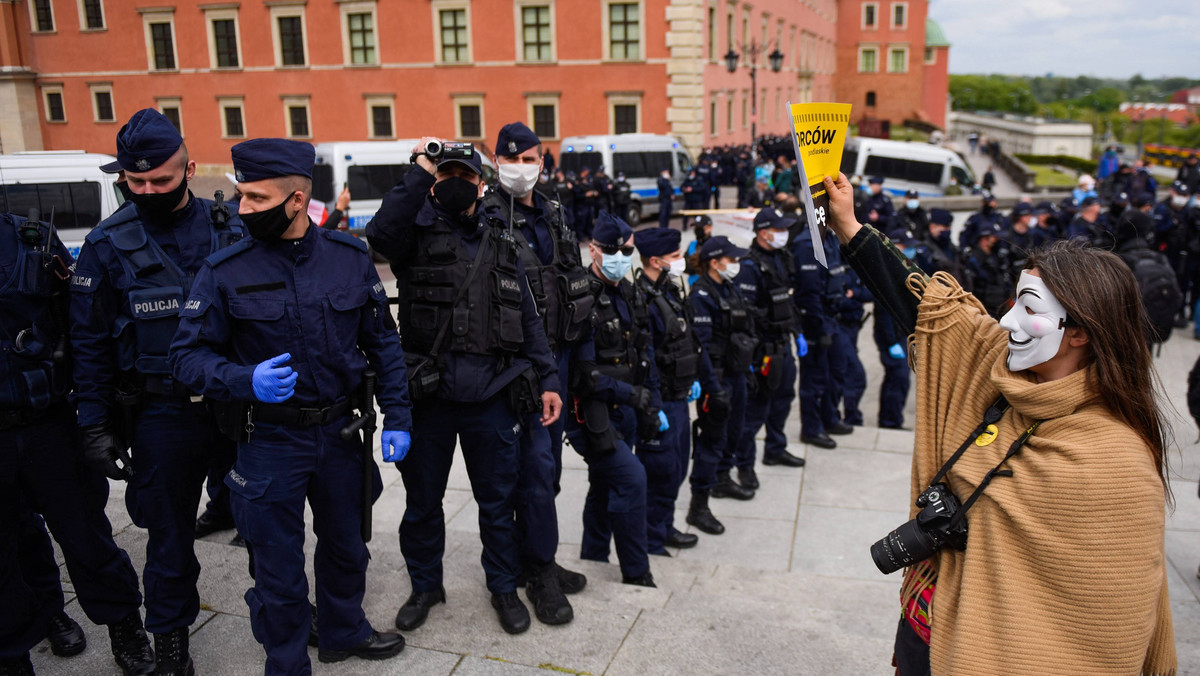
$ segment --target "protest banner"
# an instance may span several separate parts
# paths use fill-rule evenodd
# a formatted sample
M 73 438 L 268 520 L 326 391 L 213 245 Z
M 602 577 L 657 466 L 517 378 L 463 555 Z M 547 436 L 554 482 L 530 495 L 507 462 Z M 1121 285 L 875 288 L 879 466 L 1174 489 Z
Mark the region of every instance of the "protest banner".
M 800 179 L 797 183 L 798 196 L 804 206 L 816 258 L 823 266 L 828 267 L 821 241 L 821 233 L 827 217 L 829 199 L 823 184 L 823 179 L 826 175 L 837 178 L 847 134 L 851 105 L 835 103 L 812 103 L 792 104 L 788 102 L 788 107 L 793 119 L 793 142 L 797 161 L 796 168 Z

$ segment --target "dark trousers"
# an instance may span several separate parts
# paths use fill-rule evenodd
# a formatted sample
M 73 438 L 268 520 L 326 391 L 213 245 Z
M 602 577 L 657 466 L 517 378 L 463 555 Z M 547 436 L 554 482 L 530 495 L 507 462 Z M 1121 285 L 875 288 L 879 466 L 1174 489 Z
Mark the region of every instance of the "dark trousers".
M 901 618 L 897 631 L 894 647 L 894 664 L 897 668 L 897 676 L 929 676 L 931 672 L 930 655 L 930 648 L 914 630 L 905 618 Z
M 884 374 L 880 390 L 879 413 L 878 423 L 880 427 L 888 427 L 897 428 L 903 425 L 904 419 L 904 409 L 910 386 L 910 378 L 907 360 L 891 357 L 888 352 L 889 346 L 879 346 L 880 361 L 884 369 Z
M 830 351 L 830 373 L 832 386 L 827 392 L 832 398 L 832 407 L 836 413 L 840 404 L 842 411 L 841 419 L 848 425 L 863 425 L 863 417 L 859 404 L 865 392 L 866 386 L 866 377 L 864 368 L 858 355 L 857 342 L 860 327 L 838 323 Z
M 740 448 L 747 400 L 746 376 L 740 373 L 736 375 L 725 375 L 722 381 L 724 387 L 730 392 L 731 406 L 730 416 L 723 430 L 713 436 L 703 432 L 696 439 L 690 483 L 692 495 L 707 495 L 715 483 L 718 471 L 729 471 L 736 462 L 735 450 L 742 452 L 743 459 L 752 465 L 754 460 L 754 446 L 749 447 L 748 452 Z M 698 417 L 704 416 L 698 412 Z
M 669 227 L 670 221 L 672 214 L 672 200 L 659 200 L 659 226 L 664 228 Z
M 362 643 L 372 630 L 362 609 L 369 553 L 361 535 L 363 458 L 361 445 L 357 440 L 345 441 L 338 433 L 351 419 L 347 416 L 323 426 L 301 427 L 257 423 L 249 441 L 238 444 L 237 462 L 225 481 L 231 490 L 231 506 L 237 528 L 253 549 L 254 586 L 245 593 L 254 637 L 266 650 L 265 674 L 308 674 L 311 670 L 307 647 L 311 617 L 308 581 L 305 570 L 305 501 L 312 506 L 313 527 L 317 540 L 314 561 L 318 631 L 322 650 L 342 650 Z M 381 480 L 375 471 L 373 501 L 382 490 Z
M 625 442 L 618 439 L 616 452 L 597 457 L 584 456 L 588 466 L 589 487 L 583 513 L 583 533 L 581 547 L 581 558 L 607 562 L 610 550 L 610 540 L 614 541 L 622 575 L 636 578 L 649 570 L 646 506 L 646 470 Z M 612 424 L 622 438 L 633 439 L 636 426 L 634 411 L 627 406 L 612 411 Z M 575 448 L 585 448 L 578 427 L 568 424 L 568 437 Z
M 520 458 L 522 425 L 510 408 L 503 393 L 482 402 L 456 402 L 433 398 L 414 403 L 413 446 L 403 462 L 398 463 L 407 494 L 407 505 L 399 530 L 401 551 L 406 561 L 414 592 L 434 591 L 442 586 L 445 543 L 445 518 L 442 504 L 457 440 L 461 446 L 474 497 L 478 506 L 480 535 L 483 546 L 482 562 L 489 590 L 494 594 L 515 591 L 520 566 L 514 518 Z
M 520 467 L 516 492 L 516 528 L 521 562 L 527 571 L 539 568 L 554 561 L 559 539 L 557 516 L 555 503 L 556 489 L 556 463 L 551 448 L 549 428 L 541 426 L 540 413 L 526 416 L 520 440 Z
M 234 453 L 226 457 L 214 457 L 208 469 L 207 479 L 205 487 L 208 499 L 204 510 L 216 518 L 231 516 L 230 499 L 230 492 L 224 481 L 235 460 Z
M 832 386 L 830 375 L 830 356 L 831 348 L 819 348 L 810 343 L 810 349 L 800 362 L 800 398 L 801 432 L 802 436 L 820 436 L 824 434 L 826 425 L 831 425 L 839 421 L 840 417 L 833 403 L 833 398 L 829 391 Z
M 796 362 L 790 351 L 773 358 L 772 369 L 780 369 L 781 376 L 777 387 L 773 391 L 765 385 L 766 379 L 759 376 L 751 376 L 758 378 L 757 390 L 747 398 L 746 411 L 742 436 L 734 462 L 738 468 L 752 468 L 755 460 L 755 437 L 759 429 L 766 425 L 766 436 L 763 449 L 764 457 L 777 457 L 786 452 L 787 440 L 784 429 L 795 395 L 795 384 L 797 372 Z
M 163 633 L 191 626 L 199 613 L 199 596 L 195 585 L 201 568 L 194 552 L 194 527 L 203 482 L 213 458 L 233 454 L 233 443 L 217 431 L 204 404 L 183 398 L 152 397 L 136 415 L 131 453 L 135 473 L 126 490 L 126 504 L 133 522 L 149 532 L 142 581 L 145 591 L 146 629 L 153 633 Z
M 669 535 L 678 491 L 687 462 L 687 455 L 690 444 L 689 435 L 688 404 L 684 401 L 664 401 L 662 410 L 668 419 L 669 428 L 656 438 L 638 441 L 635 454 L 645 468 L 646 479 L 647 546 L 649 552 L 659 554 L 665 551 L 665 539 Z
M 142 602 L 137 576 L 126 553 L 115 544 L 104 508 L 108 497 L 108 480 L 84 465 L 79 455 L 74 415 L 66 406 L 25 426 L 0 431 L 0 515 L 0 571 L 0 658 L 21 656 L 45 637 L 46 620 L 63 609 L 63 594 L 52 546 L 44 528 L 48 525 L 60 545 L 76 595 L 87 617 L 96 624 L 113 624 L 138 609 Z

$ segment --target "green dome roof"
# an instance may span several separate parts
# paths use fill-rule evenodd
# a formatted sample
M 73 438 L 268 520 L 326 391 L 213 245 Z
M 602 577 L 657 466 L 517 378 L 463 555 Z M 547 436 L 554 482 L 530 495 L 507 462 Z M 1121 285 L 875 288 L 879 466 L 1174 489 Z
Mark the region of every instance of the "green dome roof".
M 939 24 L 931 19 L 927 19 L 926 24 L 926 47 L 949 47 L 950 44 Z

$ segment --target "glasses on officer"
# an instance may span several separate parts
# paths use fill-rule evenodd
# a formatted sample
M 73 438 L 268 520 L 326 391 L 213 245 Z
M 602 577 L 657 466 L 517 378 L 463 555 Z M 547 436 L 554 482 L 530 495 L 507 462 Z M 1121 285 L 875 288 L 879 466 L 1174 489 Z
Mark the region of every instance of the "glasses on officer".
M 602 244 L 596 244 L 597 248 L 603 253 L 609 255 L 614 255 L 619 252 L 624 255 L 630 256 L 634 253 L 635 249 L 634 245 L 621 246 L 621 247 L 601 245 Z

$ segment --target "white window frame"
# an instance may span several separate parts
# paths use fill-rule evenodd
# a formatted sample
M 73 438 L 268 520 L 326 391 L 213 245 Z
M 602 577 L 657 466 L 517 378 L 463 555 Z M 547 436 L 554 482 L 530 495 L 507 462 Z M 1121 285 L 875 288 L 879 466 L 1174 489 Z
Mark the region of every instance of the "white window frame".
M 111 82 L 105 82 L 101 83 L 89 83 L 89 91 L 93 113 L 93 122 L 100 124 L 109 124 L 117 122 L 118 118 L 116 110 L 115 98 L 113 94 L 113 87 Z M 109 95 L 110 105 L 112 109 L 112 119 L 103 120 L 99 118 L 99 107 L 95 96 L 100 93 L 106 93 Z
M 526 95 L 527 123 L 530 128 L 536 132 L 534 116 L 534 107 L 549 105 L 555 108 L 555 134 L 551 136 L 538 136 L 543 143 L 547 141 L 556 141 L 562 139 L 562 128 L 560 96 L 553 94 Z
M 307 95 L 282 95 L 281 99 L 284 116 L 285 128 L 287 138 L 301 139 L 309 139 L 313 138 L 313 129 L 311 109 L 311 97 Z M 302 106 L 305 108 L 306 122 L 308 129 L 308 134 L 301 136 L 293 133 L 291 117 L 289 108 L 297 106 Z
M 640 133 L 643 131 L 642 122 L 642 95 L 639 93 L 629 93 L 613 93 L 607 95 L 608 105 L 609 128 L 608 132 L 611 136 L 616 134 L 615 106 L 619 105 L 632 105 L 636 107 L 636 127 L 633 133 Z
M 557 29 L 555 0 L 515 0 L 514 5 L 515 51 L 517 63 L 548 63 L 557 61 Z M 549 60 L 528 60 L 524 58 L 525 54 L 523 12 L 526 7 L 549 7 L 550 55 Z
M 36 6 L 34 0 L 28 0 L 28 4 L 30 15 L 30 20 L 31 32 L 36 35 L 47 35 L 57 33 L 58 23 L 52 0 L 48 0 L 48 6 L 50 10 L 52 27 L 49 31 L 38 30 Z
M 646 35 L 645 8 L 646 0 L 604 0 L 602 4 L 602 38 L 603 60 L 608 61 L 631 63 L 643 62 L 647 60 L 646 49 L 648 42 Z M 611 51 L 611 13 L 610 6 L 616 4 L 637 4 L 639 34 L 638 41 L 638 55 L 637 59 L 622 58 L 618 59 L 613 57 Z
M 66 124 L 68 120 L 66 103 L 62 84 L 56 84 L 52 85 L 42 85 L 41 88 L 43 108 L 43 119 L 50 124 Z M 62 103 L 63 119 L 59 120 L 50 119 L 50 107 L 48 103 L 48 98 L 50 94 L 58 94 Z
M 310 47 L 310 41 L 307 34 L 306 7 L 302 4 L 273 5 L 269 7 L 270 20 L 273 43 L 274 63 L 275 68 L 284 69 L 307 69 L 311 63 L 309 51 Z M 282 44 L 279 23 L 279 18 L 299 17 L 301 21 L 301 32 L 303 44 L 304 60 L 304 65 L 282 65 Z
M 860 17 L 860 28 L 864 30 L 878 30 L 879 26 L 879 2 L 868 2 L 863 4 Z M 874 24 L 868 24 L 867 22 L 867 7 L 874 7 Z
M 889 45 L 887 49 L 887 57 L 886 72 L 900 74 L 909 72 L 909 49 L 908 45 L 903 45 L 893 46 Z M 901 71 L 893 69 L 893 54 L 902 52 L 904 55 L 904 67 Z
M 175 29 L 174 16 L 175 8 L 156 8 L 149 10 L 141 10 L 142 16 L 147 58 L 147 67 L 150 72 L 178 72 L 180 68 L 178 49 L 178 38 Z M 155 63 L 155 55 L 151 24 L 168 23 L 171 28 L 171 41 L 174 69 L 157 69 Z
M 936 65 L 937 61 L 937 47 L 925 47 L 924 62 L 925 65 Z
M 88 27 L 86 23 L 86 14 L 84 4 L 84 0 L 77 0 L 78 15 L 81 32 L 99 32 L 107 30 L 107 16 L 103 0 L 99 0 L 101 19 L 101 27 Z
M 374 140 L 388 140 L 397 138 L 395 94 L 363 94 L 367 124 L 367 138 Z M 384 105 L 388 107 L 390 112 L 391 136 L 380 136 L 375 134 L 373 108 Z
M 244 97 L 240 96 L 222 96 L 217 98 L 217 106 L 219 117 L 222 138 L 227 139 L 239 139 L 247 137 L 247 119 L 245 114 Z M 225 112 L 226 108 L 236 108 L 241 111 L 242 131 L 242 135 L 231 135 L 228 130 Z
M 858 45 L 857 72 L 862 73 L 875 73 L 879 72 L 879 60 L 881 51 L 880 46 L 876 43 L 868 43 Z M 871 70 L 864 70 L 864 53 L 868 50 L 875 52 L 875 68 Z
M 454 109 L 454 117 L 456 138 L 467 140 L 479 140 L 485 138 L 486 130 L 486 125 L 484 101 L 484 93 L 472 93 L 470 94 L 452 94 Z M 462 127 L 461 106 L 477 106 L 479 110 L 480 125 L 479 136 L 464 134 Z
M 371 67 L 380 65 L 380 40 L 378 15 L 376 0 L 360 0 L 355 2 L 344 2 L 340 5 L 341 31 L 343 51 L 343 64 L 352 67 Z M 349 18 L 350 14 L 370 14 L 372 22 L 373 44 L 373 60 L 369 62 L 360 64 L 352 62 L 349 28 Z
M 244 63 L 238 9 L 236 5 L 208 8 L 204 8 L 209 55 L 210 68 L 214 70 L 229 71 L 242 70 Z M 214 22 L 220 20 L 232 20 L 234 24 L 234 30 L 237 50 L 238 67 L 219 66 L 217 60 L 217 54 Z
M 179 132 L 182 137 L 186 138 L 185 127 L 183 119 L 181 97 L 155 97 L 155 107 L 161 114 L 164 108 L 175 108 L 179 114 Z
M 432 0 L 431 5 L 435 53 L 434 63 L 438 65 L 469 65 L 474 63 L 473 35 L 473 24 L 471 12 L 471 4 L 469 0 Z M 440 12 L 445 10 L 464 10 L 465 14 L 467 37 L 467 59 L 463 61 L 443 61 L 443 48 L 440 16 Z
M 909 12 L 908 1 L 892 2 L 889 8 L 889 22 L 892 29 L 903 30 L 907 28 L 909 21 Z M 895 13 L 897 8 L 903 8 L 904 22 L 899 24 L 895 22 L 896 15 Z

